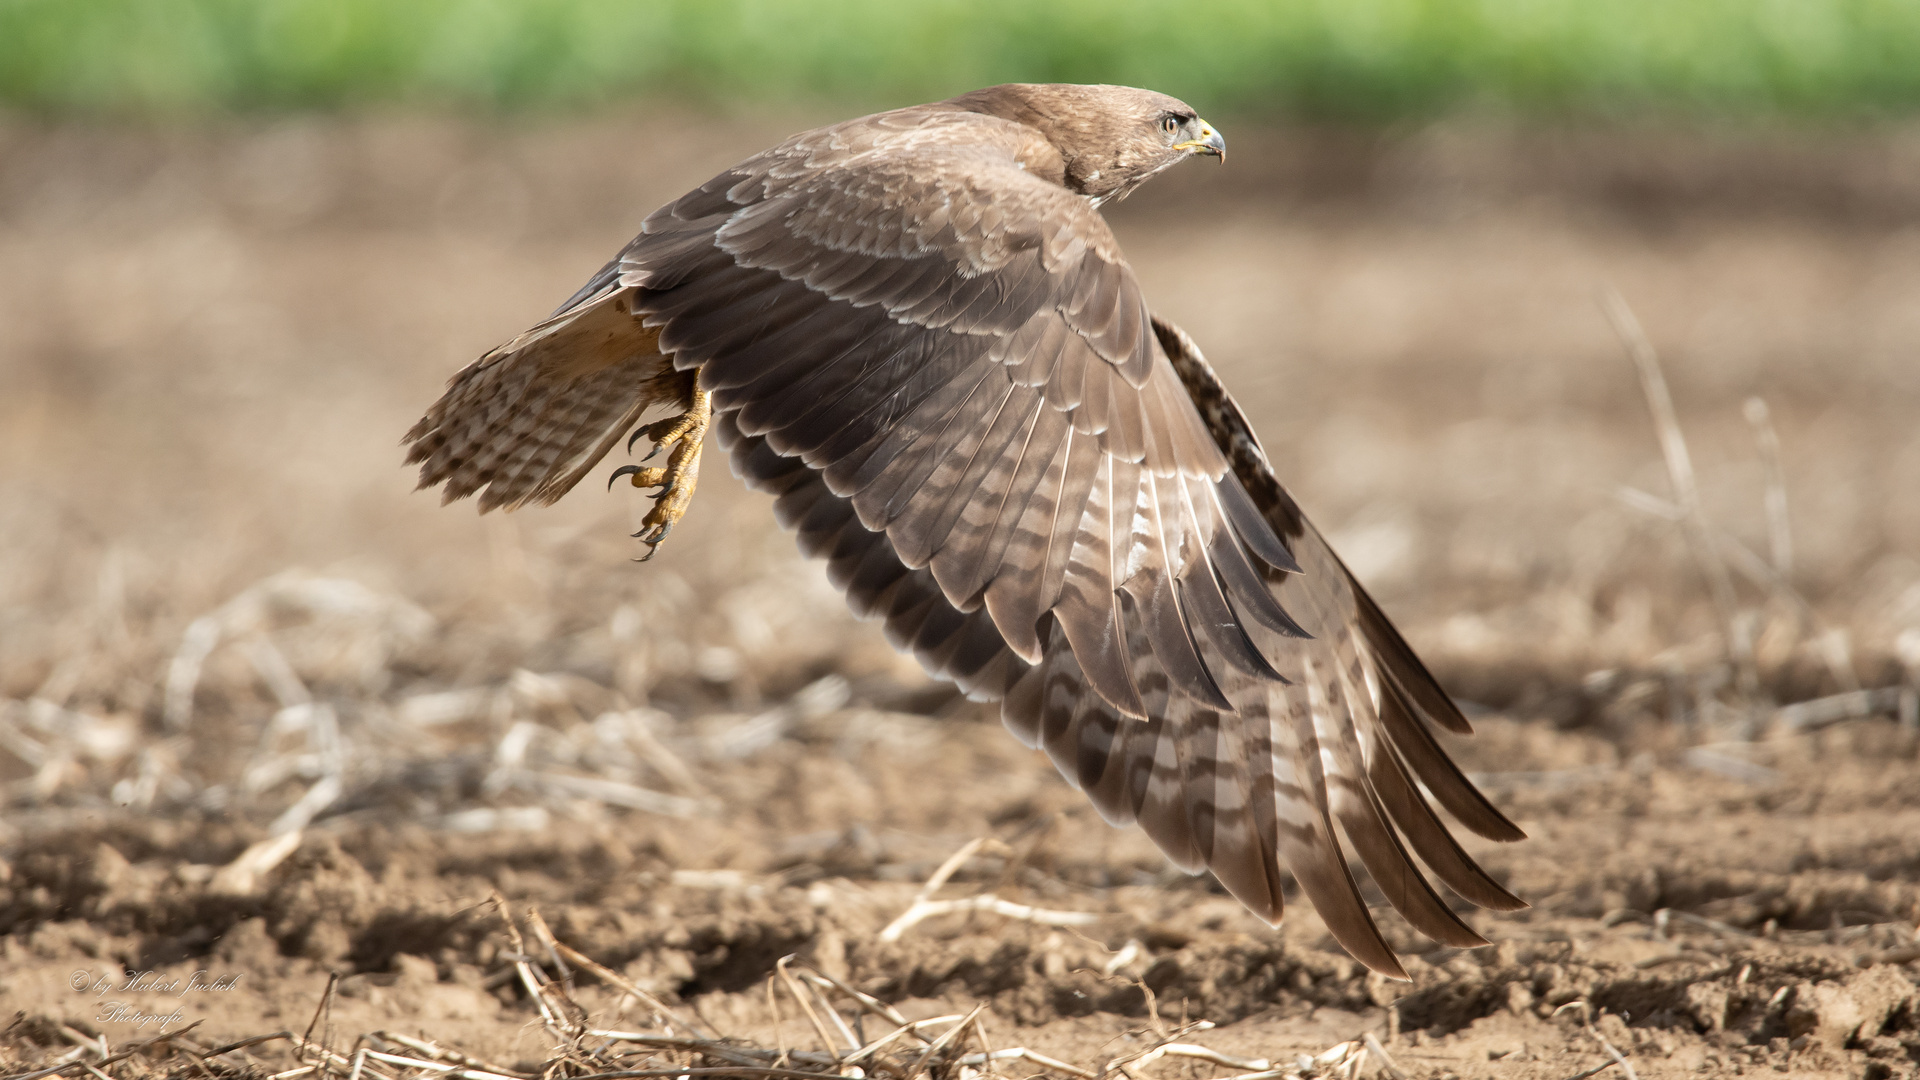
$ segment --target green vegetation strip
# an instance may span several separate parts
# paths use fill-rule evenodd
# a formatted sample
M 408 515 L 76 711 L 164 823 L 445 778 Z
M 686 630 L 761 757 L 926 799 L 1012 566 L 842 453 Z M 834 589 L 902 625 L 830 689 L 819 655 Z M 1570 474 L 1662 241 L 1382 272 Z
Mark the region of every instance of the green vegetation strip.
M 650 93 L 740 103 L 799 97 L 877 107 L 933 98 L 999 81 L 1109 81 L 1154 86 L 1206 107 L 1342 118 L 1388 118 L 1479 105 L 1545 111 L 1832 115 L 1905 112 L 1920 104 L 1920 0 L 837 0 L 0 0 L 0 103 L 35 110 L 143 114 L 220 109 L 284 109 L 423 102 L 488 108 L 574 106 Z

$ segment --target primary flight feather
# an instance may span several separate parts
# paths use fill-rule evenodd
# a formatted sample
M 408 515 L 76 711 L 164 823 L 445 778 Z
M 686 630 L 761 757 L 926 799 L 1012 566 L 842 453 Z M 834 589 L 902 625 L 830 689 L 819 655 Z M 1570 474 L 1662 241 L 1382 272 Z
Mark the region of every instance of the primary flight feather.
M 639 536 L 652 551 L 687 510 L 709 427 L 745 482 L 775 496 L 774 512 L 863 617 L 882 621 L 890 641 L 975 698 L 999 699 L 1007 728 L 1050 758 L 1112 824 L 1136 823 L 1183 869 L 1210 869 L 1235 897 L 1271 924 L 1282 917 L 1283 872 L 1290 873 L 1346 950 L 1380 973 L 1405 978 L 1349 872 L 1346 844 L 1409 923 L 1450 946 L 1485 944 L 1426 880 L 1411 855 L 1461 898 L 1502 911 L 1525 906 L 1471 861 L 1429 803 L 1429 796 L 1472 832 L 1501 841 L 1523 836 L 1456 768 L 1431 729 L 1471 730 L 1451 701 L 1280 485 L 1245 419 L 1187 334 L 1152 314 L 1098 207 L 1191 155 L 1225 156 L 1223 138 L 1176 98 L 1117 86 L 1005 85 L 802 133 L 729 169 L 648 217 L 639 235 L 551 317 L 462 370 L 406 438 L 423 487 L 444 484 L 447 500 L 478 493 L 482 510 L 557 500 L 622 439 L 651 438 L 666 463 L 614 472 L 660 492 Z M 652 405 L 676 415 L 635 428 Z

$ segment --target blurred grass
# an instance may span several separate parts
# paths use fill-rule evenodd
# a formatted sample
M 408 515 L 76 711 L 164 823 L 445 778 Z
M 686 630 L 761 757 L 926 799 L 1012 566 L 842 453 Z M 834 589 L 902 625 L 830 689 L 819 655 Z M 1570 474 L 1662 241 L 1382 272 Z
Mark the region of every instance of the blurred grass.
M 741 104 L 798 97 L 883 107 L 1003 81 L 1108 81 L 1154 86 L 1214 109 L 1381 120 L 1468 106 L 1603 113 L 1659 111 L 1830 116 L 1907 111 L 1920 104 L 1920 0 L 1281 0 L 969 0 L 796 2 L 792 0 L 85 0 L 0 0 L 0 102 L 37 111 L 145 114 L 222 109 L 309 109 L 400 102 L 478 107 L 572 107 L 649 93 Z

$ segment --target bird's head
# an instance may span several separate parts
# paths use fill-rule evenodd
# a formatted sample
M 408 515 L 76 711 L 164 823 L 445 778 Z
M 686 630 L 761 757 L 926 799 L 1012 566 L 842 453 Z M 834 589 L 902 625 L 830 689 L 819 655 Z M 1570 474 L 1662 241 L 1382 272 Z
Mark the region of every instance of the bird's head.
M 972 92 L 953 101 L 962 107 L 1020 122 L 1036 128 L 1058 149 L 1065 164 L 1065 186 L 1099 202 L 1125 196 L 1149 177 L 1190 156 L 1203 155 L 1224 159 L 1224 138 L 1185 103 L 1162 93 L 1123 86 L 1066 84 L 1009 84 Z

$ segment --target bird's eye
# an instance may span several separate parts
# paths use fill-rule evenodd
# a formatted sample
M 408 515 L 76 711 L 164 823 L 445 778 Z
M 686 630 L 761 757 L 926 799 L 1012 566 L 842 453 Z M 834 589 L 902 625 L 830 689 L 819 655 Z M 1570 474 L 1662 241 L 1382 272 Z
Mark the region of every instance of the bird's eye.
M 1179 118 L 1172 115 L 1166 115 L 1161 122 L 1161 126 L 1165 132 L 1170 135 L 1176 133 L 1180 127 L 1180 122 Z

